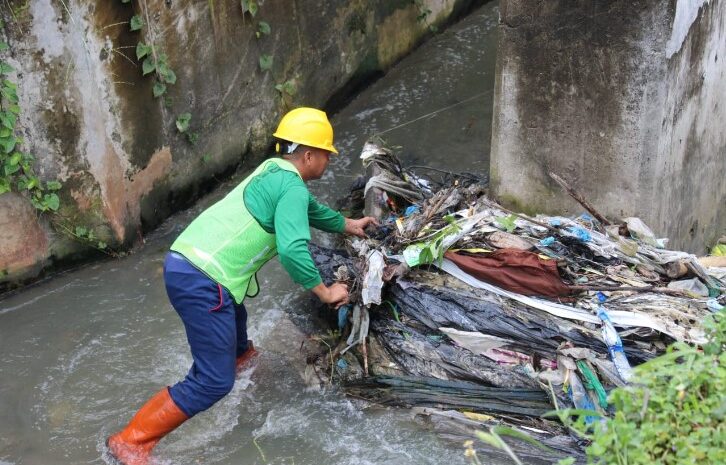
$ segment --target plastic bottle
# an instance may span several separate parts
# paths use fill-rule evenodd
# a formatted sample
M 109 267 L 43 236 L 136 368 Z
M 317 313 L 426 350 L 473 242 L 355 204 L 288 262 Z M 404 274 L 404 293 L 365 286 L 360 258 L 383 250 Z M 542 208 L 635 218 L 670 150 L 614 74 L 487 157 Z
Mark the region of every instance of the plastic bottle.
M 601 330 L 603 339 L 608 348 L 609 353 L 614 364 L 620 376 L 624 381 L 629 382 L 633 374 L 632 369 L 626 357 L 621 340 L 604 307 L 600 304 L 597 313 L 602 322 Z

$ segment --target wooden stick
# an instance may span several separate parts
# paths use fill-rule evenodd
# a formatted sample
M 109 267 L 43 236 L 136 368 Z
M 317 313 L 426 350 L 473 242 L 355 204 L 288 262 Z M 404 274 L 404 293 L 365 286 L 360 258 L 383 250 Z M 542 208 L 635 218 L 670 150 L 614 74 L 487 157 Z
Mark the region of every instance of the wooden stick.
M 548 175 L 563 188 L 567 191 L 568 194 L 572 197 L 579 203 L 592 215 L 603 225 L 611 225 L 611 222 L 609 221 L 602 215 L 591 205 L 578 193 L 570 186 L 566 182 L 566 181 L 552 171 L 548 171 Z

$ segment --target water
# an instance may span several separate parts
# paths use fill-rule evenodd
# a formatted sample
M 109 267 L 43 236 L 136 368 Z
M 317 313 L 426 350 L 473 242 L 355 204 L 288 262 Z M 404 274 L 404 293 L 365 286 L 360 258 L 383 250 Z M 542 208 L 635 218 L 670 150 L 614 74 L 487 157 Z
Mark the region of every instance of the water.
M 183 378 L 191 360 L 180 321 L 167 301 L 161 276 L 164 253 L 177 234 L 202 209 L 225 194 L 239 179 L 229 181 L 188 211 L 175 215 L 148 237 L 144 246 L 126 258 L 111 260 L 65 273 L 0 302 L 0 465 L 41 464 L 104 464 L 103 440 L 126 423 L 140 405 L 159 388 Z M 299 349 L 304 337 L 289 320 L 310 328 L 310 297 L 293 284 L 275 260 L 262 271 L 263 295 L 248 302 L 250 335 L 264 352 L 256 369 L 244 373 L 229 396 L 213 408 L 194 418 L 160 443 L 156 453 L 158 463 L 167 464 L 369 464 L 465 464 L 462 446 L 444 442 L 412 420 L 406 410 L 365 408 L 334 391 L 316 392 L 306 390 L 299 373 L 303 364 Z M 335 157 L 326 176 L 310 188 L 323 201 L 332 203 L 347 190 L 348 183 L 362 170 L 357 156 L 366 137 L 467 99 L 476 98 L 384 134 L 390 144 L 403 146 L 403 162 L 487 174 L 495 46 L 496 5 L 487 5 L 427 43 L 333 117 L 340 157 Z M 331 237 L 316 233 L 315 240 L 329 245 Z

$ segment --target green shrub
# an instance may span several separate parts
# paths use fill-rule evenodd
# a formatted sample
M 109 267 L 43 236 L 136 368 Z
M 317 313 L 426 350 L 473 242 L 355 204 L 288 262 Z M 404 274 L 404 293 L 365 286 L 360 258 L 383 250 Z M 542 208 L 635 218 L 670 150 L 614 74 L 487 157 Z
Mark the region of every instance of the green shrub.
M 726 428 L 724 424 L 726 409 L 726 313 L 714 314 L 705 324 L 708 341 L 701 350 L 680 342 L 673 344 L 665 354 L 636 368 L 633 382 L 628 386 L 614 390 L 609 397 L 615 409 L 613 417 L 597 421 L 590 429 L 585 426 L 585 415 L 579 414 L 577 421 L 569 422 L 567 411 L 560 412 L 560 416 L 576 431 L 592 441 L 587 450 L 588 462 L 594 464 L 663 465 L 686 465 L 726 463 Z
M 597 412 L 586 410 L 565 409 L 549 413 L 547 417 L 557 416 L 577 434 L 590 441 L 586 451 L 588 463 L 595 465 L 705 465 L 726 463 L 726 428 L 723 423 L 726 412 L 726 311 L 713 315 L 704 322 L 708 342 L 699 349 L 680 342 L 670 346 L 665 354 L 635 368 L 635 375 L 630 385 L 612 391 L 608 399 L 616 411 L 610 419 Z M 479 439 L 508 453 L 516 463 L 522 463 L 495 431 L 477 433 Z M 466 455 L 475 463 L 480 463 L 469 441 Z M 560 460 L 561 465 L 574 463 L 573 457 Z M 597 417 L 592 424 L 587 424 L 587 419 Z

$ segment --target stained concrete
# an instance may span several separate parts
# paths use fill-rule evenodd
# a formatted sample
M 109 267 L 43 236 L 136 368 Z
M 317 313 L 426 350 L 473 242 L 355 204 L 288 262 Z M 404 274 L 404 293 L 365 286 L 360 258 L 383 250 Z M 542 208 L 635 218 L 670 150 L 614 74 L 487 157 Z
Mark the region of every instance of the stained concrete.
M 701 253 L 726 231 L 726 136 L 723 130 L 726 95 L 725 65 L 722 58 L 725 52 L 726 1 L 651 0 L 598 2 L 589 0 L 565 1 L 502 0 L 492 135 L 491 172 L 493 192 L 507 205 L 528 212 L 577 214 L 583 209 L 546 175 L 549 169 L 566 179 L 608 217 L 640 216 L 660 237 L 671 237 L 670 247 Z
M 35 218 L 25 215 L 17 227 L 41 231 L 48 241 L 35 241 L 38 260 L 29 265 L 15 253 L 23 244 L 3 243 L 0 252 L 0 287 L 23 278 L 37 276 L 38 271 L 79 255 L 78 246 L 61 232 L 79 225 L 90 229 L 114 250 L 123 251 L 139 239 L 142 231 L 153 228 L 173 212 L 187 206 L 217 182 L 218 178 L 234 171 L 244 162 L 249 166 L 269 150 L 273 127 L 285 111 L 300 105 L 322 107 L 333 96 L 340 96 L 348 84 L 382 73 L 432 33 L 430 27 L 442 27 L 462 11 L 482 1 L 472 0 L 424 0 L 420 1 L 344 0 L 327 1 L 305 0 L 260 2 L 258 16 L 243 15 L 239 1 L 140 0 L 129 3 L 37 0 L 22 8 L 2 10 L 10 50 L 5 58 L 16 68 L 22 112 L 19 125 L 27 140 L 23 149 L 37 156 L 37 170 L 44 181 L 62 181 L 60 214 Z M 155 44 L 155 54 L 166 54 L 178 80 L 161 99 L 152 97 L 153 75 L 143 76 L 134 50 L 139 41 Z M 21 210 L 26 198 L 6 195 L 0 203 L 0 218 Z M 188 111 L 192 116 L 189 132 L 198 139 L 193 144 L 174 127 L 177 116 Z M 146 24 L 140 32 L 130 32 L 128 22 L 137 13 Z M 274 86 L 287 81 L 294 83 L 293 95 L 281 94 Z M 273 56 L 273 67 L 265 72 L 258 62 L 262 54 Z M 272 34 L 256 36 L 260 20 L 269 23 Z M 418 18 L 422 9 L 431 10 L 424 20 Z

